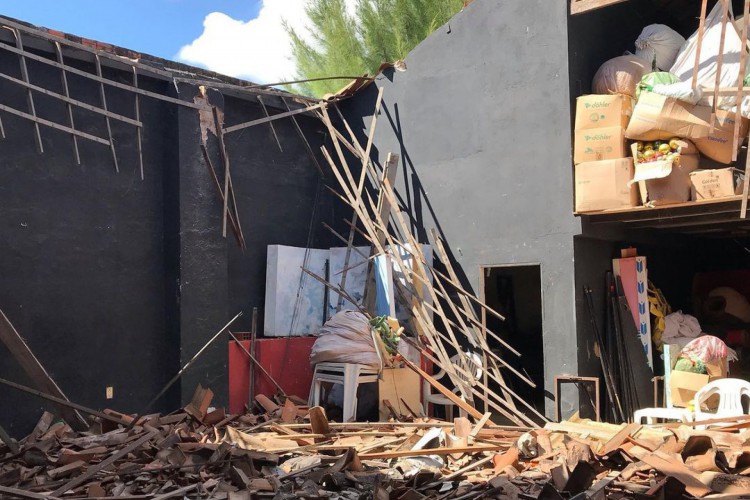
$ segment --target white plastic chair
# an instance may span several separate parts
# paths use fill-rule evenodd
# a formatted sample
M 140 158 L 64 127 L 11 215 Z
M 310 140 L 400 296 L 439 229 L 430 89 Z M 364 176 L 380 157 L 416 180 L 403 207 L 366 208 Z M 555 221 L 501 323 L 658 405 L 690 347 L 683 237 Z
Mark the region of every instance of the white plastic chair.
M 457 373 L 458 377 L 465 386 L 464 389 L 474 386 L 483 375 L 482 360 L 478 354 L 471 352 L 464 352 L 465 358 L 457 354 L 449 359 L 455 365 L 459 367 L 462 371 Z M 432 386 L 424 380 L 423 391 L 424 409 L 429 413 L 429 404 L 445 406 L 446 414 L 446 420 L 452 421 L 453 417 L 453 407 L 455 403 L 442 394 L 438 393 L 436 394 L 432 393 Z M 438 381 L 446 375 L 446 370 L 441 370 L 432 377 Z M 457 387 L 452 390 L 457 394 L 462 391 L 462 387 Z M 466 417 L 465 412 L 460 409 L 460 415 Z
M 638 424 L 642 424 L 644 419 L 646 420 L 646 424 L 656 424 L 656 419 L 667 420 L 676 420 L 687 424 L 693 420 L 693 413 L 689 410 L 685 408 L 680 408 L 674 407 L 672 408 L 646 408 L 638 410 L 634 413 L 634 417 L 633 421 Z
M 706 385 L 697 392 L 694 399 L 695 403 L 695 421 L 699 421 L 722 418 L 737 417 L 746 415 L 743 409 L 742 402 L 742 397 L 746 396 L 750 397 L 750 383 L 744 380 L 732 378 L 725 378 L 716 380 Z M 711 397 L 718 394 L 719 398 L 719 403 L 716 412 L 707 412 L 702 410 L 702 405 Z M 699 429 L 705 429 L 711 425 L 698 426 Z M 712 424 L 719 427 L 722 424 Z
M 322 362 L 315 365 L 311 390 L 309 397 L 309 406 L 316 406 L 320 404 L 322 385 L 324 383 L 339 384 L 343 385 L 343 422 L 349 422 L 356 419 L 357 403 L 357 391 L 359 384 L 374 383 L 378 381 L 378 370 L 365 365 L 345 363 Z

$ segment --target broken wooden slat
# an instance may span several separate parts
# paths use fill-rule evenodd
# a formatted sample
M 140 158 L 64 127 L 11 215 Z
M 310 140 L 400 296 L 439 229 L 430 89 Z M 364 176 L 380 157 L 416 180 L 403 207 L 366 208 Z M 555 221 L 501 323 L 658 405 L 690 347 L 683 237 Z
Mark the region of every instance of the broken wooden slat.
M 657 470 L 668 476 L 674 477 L 684 484 L 688 492 L 697 497 L 702 497 L 712 492 L 711 489 L 705 486 L 700 480 L 698 475 L 683 464 L 656 453 L 651 453 L 641 457 L 641 460 Z
M 29 76 L 25 57 L 25 53 L 21 36 L 21 33 L 16 29 L 9 29 L 13 34 L 16 41 L 16 47 L 19 51 L 19 60 L 21 76 L 26 84 L 30 84 Z M 29 114 L 35 118 L 37 118 L 33 95 L 31 89 L 27 88 L 26 97 L 27 95 L 27 103 L 29 110 Z M 38 152 L 43 154 L 44 150 L 39 127 L 39 122 L 34 120 L 35 137 Z
M 69 123 L 70 129 L 75 129 L 75 124 L 73 114 L 72 102 L 67 100 L 70 99 L 67 76 L 64 69 L 61 72 L 61 83 L 62 83 L 65 100 L 67 104 Z M 77 137 L 75 134 L 71 134 L 73 144 L 75 161 L 77 165 L 81 165 L 80 155 L 78 146 Z M 64 63 L 62 52 L 59 42 L 54 42 L 53 45 L 55 49 L 57 60 L 60 64 Z M 4 79 L 7 75 L 2 74 L 1 75 Z M 45 92 L 48 90 L 44 88 Z
M 109 146 L 110 142 L 108 140 L 59 124 L 15 109 L 5 105 L 0 105 L 0 110 L 42 125 L 90 140 L 97 143 Z
M 55 490 L 52 494 L 54 496 L 59 496 L 71 489 L 83 483 L 101 470 L 109 466 L 132 451 L 143 445 L 155 437 L 160 432 L 157 430 L 152 430 L 127 446 L 119 450 L 108 458 L 99 463 L 88 468 L 86 472 L 74 478 Z
M 287 112 L 276 114 L 269 117 L 254 120 L 227 127 L 223 128 L 223 133 L 227 134 L 250 127 L 270 122 L 276 120 L 288 117 L 318 109 L 326 105 L 325 101 L 299 109 Z
M 110 120 L 109 116 L 105 116 L 105 120 L 109 143 L 110 148 L 112 155 L 115 171 L 119 173 L 119 167 L 113 139 L 113 137 Z M 101 105 L 103 110 L 108 111 L 105 89 L 103 82 L 100 82 L 99 89 Z M 102 69 L 100 59 L 98 54 L 96 54 L 95 59 L 96 73 L 99 78 L 103 78 Z
M 144 179 L 144 166 L 143 161 L 142 138 L 142 130 L 140 124 L 136 130 L 136 144 L 138 155 L 140 176 L 142 181 Z M 134 101 L 135 121 L 140 122 L 140 96 L 136 93 L 134 96 Z M 138 89 L 138 77 L 137 66 L 132 66 L 133 80 L 133 87 Z
M 197 109 L 203 109 L 204 106 L 190 102 L 137 88 L 98 76 L 68 65 L 62 64 L 39 55 L 30 52 L 22 51 L 10 45 L 0 42 L 0 49 L 17 54 L 22 55 L 28 59 L 34 60 L 59 69 L 63 69 L 71 74 L 75 74 L 94 81 L 110 86 L 133 92 L 135 93 L 182 106 Z M 3 24 L 7 23 L 3 20 Z
M 49 375 L 23 339 L 9 321 L 4 312 L 0 310 L 0 339 L 6 346 L 25 372 L 40 390 L 63 401 L 70 402 L 66 396 Z M 89 428 L 84 418 L 69 406 L 58 406 L 61 415 L 74 430 L 85 430 Z

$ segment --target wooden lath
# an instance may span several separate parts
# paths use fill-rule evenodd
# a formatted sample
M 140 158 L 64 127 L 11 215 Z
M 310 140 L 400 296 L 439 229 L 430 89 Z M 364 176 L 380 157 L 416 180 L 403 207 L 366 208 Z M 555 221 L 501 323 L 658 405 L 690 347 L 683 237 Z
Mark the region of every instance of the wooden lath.
M 330 154 L 325 146 L 321 150 L 339 184 L 341 191 L 337 196 L 353 209 L 366 240 L 372 245 L 372 252 L 388 256 L 403 274 L 403 281 L 394 279 L 394 286 L 404 304 L 410 311 L 410 328 L 414 336 L 409 341 L 437 366 L 445 371 L 468 405 L 477 400 L 514 422 L 525 425 L 534 425 L 547 419 L 512 389 L 505 381 L 503 370 L 532 387 L 534 383 L 490 349 L 486 336 L 488 331 L 481 323 L 469 296 L 477 303 L 482 302 L 464 289 L 449 276 L 437 271 L 428 262 L 407 220 L 401 210 L 392 181 L 382 172 L 371 172 L 376 169 L 354 135 L 350 144 L 336 131 L 325 106 L 320 116 L 329 131 L 335 155 Z M 482 367 L 488 375 L 488 381 L 476 380 L 468 368 L 472 365 L 463 347 L 467 342 L 486 359 Z M 347 162 L 342 144 L 361 162 L 362 171 L 354 175 Z M 366 170 L 377 182 L 368 189 L 359 190 Z M 448 260 L 442 241 L 435 237 L 439 261 Z M 497 394 L 488 385 L 489 381 L 502 389 L 502 395 Z M 453 289 L 463 291 L 454 298 L 448 292 L 449 283 Z M 456 275 L 449 262 L 444 262 L 450 274 Z M 331 289 L 338 288 L 325 280 L 319 279 Z M 426 376 L 427 381 L 439 390 L 442 389 Z M 350 129 L 342 117 L 345 128 Z M 490 309 L 482 303 L 483 308 Z
M 571 15 L 581 14 L 587 12 L 602 8 L 627 1 L 628 0 L 571 0 L 570 5 L 570 11 Z

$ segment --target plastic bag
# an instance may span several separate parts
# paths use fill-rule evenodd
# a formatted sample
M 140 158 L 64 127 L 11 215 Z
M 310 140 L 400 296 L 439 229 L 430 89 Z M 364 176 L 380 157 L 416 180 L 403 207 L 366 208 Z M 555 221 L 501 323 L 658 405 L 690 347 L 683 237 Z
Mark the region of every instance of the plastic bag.
M 728 347 L 722 340 L 717 337 L 709 335 L 704 335 L 693 340 L 686 345 L 681 351 L 681 356 L 700 361 L 704 363 L 709 363 L 714 360 L 727 358 L 730 361 L 734 361 L 737 359 L 735 351 Z
M 693 105 L 697 104 L 703 96 L 702 87 L 692 88 L 692 83 L 688 81 L 685 82 L 679 82 L 671 84 L 658 84 L 654 85 L 651 91 L 655 93 L 683 101 Z
M 689 358 L 680 356 L 678 359 L 673 369 L 676 371 L 688 372 L 700 374 L 707 374 L 705 363 L 699 360 L 692 360 Z
M 648 61 L 648 68 L 654 69 L 654 64 L 656 69 L 667 71 L 672 67 L 679 52 L 686 40 L 678 33 L 666 25 L 658 24 L 653 24 L 645 27 L 640 35 L 635 42 L 636 52 L 637 56 Z
M 380 370 L 382 366 L 382 362 L 376 347 L 370 324 L 366 316 L 359 312 L 345 310 L 334 315 L 319 331 L 318 338 L 313 345 L 310 356 L 311 365 L 323 362 L 331 362 L 361 364 Z
M 679 83 L 680 79 L 676 75 L 666 72 L 652 72 L 643 76 L 636 89 L 636 98 L 640 97 L 641 92 L 645 91 L 651 93 L 656 85 L 669 85 Z
M 645 60 L 633 55 L 624 55 L 606 61 L 598 70 L 594 76 L 592 84 L 593 93 L 598 94 L 623 94 L 631 97 L 635 97 L 636 87 L 644 75 L 650 71 L 650 64 Z
M 705 21 L 705 29 L 701 46 L 698 76 L 698 85 L 712 89 L 716 84 L 717 66 L 721 40 L 723 9 L 723 2 L 717 2 Z M 742 42 L 733 21 L 733 14 L 730 1 L 729 8 L 729 19 L 727 23 L 719 86 L 724 87 L 737 87 L 740 70 L 740 58 L 742 47 Z M 680 80 L 692 82 L 694 67 L 695 67 L 698 32 L 696 31 L 687 41 L 680 51 L 674 64 L 669 71 L 678 76 Z M 729 110 L 736 105 L 736 95 L 720 97 L 717 103 L 717 108 Z M 706 92 L 697 104 L 704 106 L 712 106 L 713 92 Z

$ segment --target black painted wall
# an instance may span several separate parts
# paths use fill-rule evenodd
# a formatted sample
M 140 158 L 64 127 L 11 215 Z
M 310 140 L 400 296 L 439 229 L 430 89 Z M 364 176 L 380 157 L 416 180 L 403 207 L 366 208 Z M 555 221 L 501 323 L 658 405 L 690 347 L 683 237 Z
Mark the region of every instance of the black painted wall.
M 32 122 L 0 112 L 6 136 L 0 143 L 0 306 L 62 389 L 74 401 L 97 409 L 112 407 L 125 412 L 140 412 L 187 360 L 238 311 L 246 313 L 234 330 L 247 329 L 253 306 L 263 307 L 267 244 L 306 245 L 310 234 L 311 245 L 325 247 L 334 244 L 320 221 L 337 226 L 331 195 L 320 190 L 319 172 L 289 119 L 274 123 L 284 151 L 280 152 L 267 124 L 226 136 L 239 209 L 248 249 L 243 255 L 230 233 L 226 239 L 221 236 L 221 203 L 200 152 L 200 128 L 197 110 L 141 96 L 145 180 L 140 180 L 134 126 L 111 120 L 120 170 L 115 172 L 109 147 L 78 138 L 82 164 L 75 165 L 70 135 L 41 125 L 44 153 L 36 151 Z M 226 340 L 223 336 L 152 409 L 170 412 L 189 399 L 197 382 L 214 389 L 216 405 L 227 404 Z M 31 430 L 46 404 L 34 397 L 0 386 L 0 424 L 18 437 Z M 252 94 L 249 102 L 210 91 L 209 101 L 225 110 L 228 125 L 260 118 L 263 112 Z M 197 86 L 167 82 L 140 76 L 140 87 L 191 102 L 198 93 Z M 31 83 L 62 93 L 60 73 L 53 67 L 29 60 Z M 99 106 L 99 84 L 79 76 L 69 75 L 71 97 Z M 60 123 L 68 123 L 65 104 L 36 92 L 34 98 L 39 116 Z M 105 119 L 88 111 L 75 108 L 76 129 L 106 138 Z M 106 87 L 109 110 L 133 117 L 135 97 L 127 91 Z M 25 89 L 2 79 L 0 83 L 0 103 L 26 112 Z M 0 344 L 0 377 L 30 384 L 8 351 Z M 300 115 L 296 116 L 315 150 L 324 139 L 318 120 Z M 0 54 L 0 71 L 20 78 L 17 56 L 4 52 Z M 105 68 L 105 76 L 129 83 L 131 74 Z M 215 165 L 219 165 L 216 139 L 209 133 L 209 146 Z M 93 64 L 69 59 L 68 63 L 94 73 Z M 105 386 L 114 386 L 114 399 L 105 400 Z
M 164 210 L 164 170 L 177 163 L 174 147 L 160 131 L 177 126 L 174 107 L 144 98 L 141 108 L 145 181 L 140 181 L 134 127 L 112 120 L 120 172 L 116 173 L 109 147 L 78 138 L 82 165 L 75 164 L 70 135 L 41 125 L 44 153 L 36 151 L 33 122 L 2 113 L 6 137 L 0 145 L 0 306 L 65 393 L 81 404 L 97 407 L 109 405 L 135 411 L 156 393 L 176 368 L 178 359 L 174 344 L 177 332 L 166 330 L 168 312 L 165 295 Z M 29 430 L 39 415 L 42 401 L 0 386 L 1 407 L 0 422 L 15 434 Z M 32 83 L 62 93 L 59 71 L 39 62 L 28 61 Z M 34 97 L 39 116 L 60 123 L 67 123 L 67 110 L 62 102 L 37 93 Z M 69 84 L 72 98 L 98 105 L 98 84 L 71 74 Z M 77 108 L 74 115 L 78 129 L 105 138 L 105 118 Z M 108 101 L 111 111 L 133 117 L 134 95 L 118 89 L 107 89 Z M 24 88 L 4 81 L 0 85 L 0 102 L 26 112 Z M 28 383 L 9 352 L 0 345 L 0 371 L 1 377 Z M 0 54 L 0 71 L 20 78 L 18 59 L 9 53 Z M 157 92 L 165 92 L 167 84 L 144 78 L 142 87 Z M 105 386 L 114 386 L 114 400 L 105 401 Z

